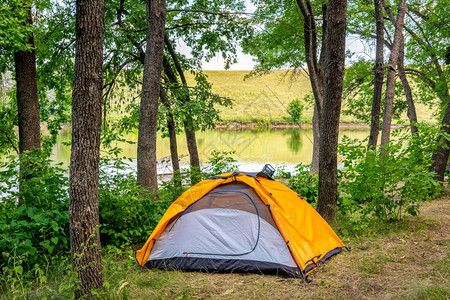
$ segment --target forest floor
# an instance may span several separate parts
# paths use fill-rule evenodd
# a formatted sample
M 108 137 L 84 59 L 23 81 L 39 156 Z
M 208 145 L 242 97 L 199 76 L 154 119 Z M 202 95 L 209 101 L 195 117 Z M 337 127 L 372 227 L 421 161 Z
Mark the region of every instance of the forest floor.
M 376 225 L 365 230 L 363 234 L 357 235 L 344 239 L 344 243 L 351 247 L 351 251 L 345 251 L 335 256 L 310 274 L 312 282 L 308 283 L 303 280 L 284 277 L 252 274 L 220 274 L 150 270 L 133 267 L 119 268 L 115 273 L 112 269 L 104 275 L 121 278 L 123 290 L 117 294 L 133 299 L 288 299 L 450 299 L 450 194 L 443 197 L 423 204 L 418 217 L 406 217 L 401 221 Z

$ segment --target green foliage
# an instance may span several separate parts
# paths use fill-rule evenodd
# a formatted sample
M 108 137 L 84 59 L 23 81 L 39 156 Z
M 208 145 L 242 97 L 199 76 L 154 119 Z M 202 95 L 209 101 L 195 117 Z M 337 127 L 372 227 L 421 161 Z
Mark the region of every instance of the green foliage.
M 375 63 L 364 59 L 360 59 L 344 70 L 345 72 L 343 87 L 343 98 L 345 104 L 342 111 L 343 115 L 351 116 L 358 120 L 370 125 L 374 86 L 373 82 L 374 78 L 374 69 Z M 400 81 L 397 81 L 395 85 L 395 97 L 393 107 L 393 118 L 399 120 L 401 116 L 402 112 L 406 111 L 407 107 L 404 94 L 403 87 Z M 385 89 L 383 89 L 382 96 L 380 114 L 381 112 L 380 120 L 382 116 L 384 104 Z
M 339 152 L 343 157 L 344 168 L 340 173 L 339 189 L 341 194 L 340 206 L 341 211 L 345 213 L 358 213 L 363 220 L 373 216 L 382 220 L 401 219 L 404 212 L 416 216 L 421 201 L 429 199 L 439 191 L 439 185 L 433 178 L 434 173 L 429 172 L 429 167 L 431 163 L 430 152 L 437 147 L 434 141 L 436 137 L 435 129 L 418 124 L 419 132 L 411 138 L 408 132 L 402 131 L 397 132 L 397 136 L 383 149 L 378 148 L 375 150 L 367 149 L 367 140 L 363 141 L 351 140 L 345 137 L 339 147 Z
M 318 205 L 317 204 L 318 194 L 318 173 L 309 173 L 310 165 L 299 164 L 295 168 L 295 172 L 289 180 L 289 187 L 293 190 L 300 196 L 306 198 L 307 202 L 308 202 L 314 206 Z
M 66 256 L 69 248 L 68 197 L 68 180 L 65 170 L 59 165 L 54 166 L 43 152 L 29 152 L 19 157 L 9 157 L 7 161 L 0 165 L 0 195 L 2 196 L 0 204 L 0 253 L 0 267 L 6 272 L 22 270 L 23 275 L 36 264 L 48 263 L 53 257 Z M 30 179 L 22 180 L 19 188 L 19 159 L 21 166 L 21 175 Z
M 146 240 L 172 201 L 164 197 L 158 197 L 156 200 L 152 195 L 141 190 L 137 185 L 134 174 L 127 172 L 130 168 L 122 159 L 102 159 L 100 171 L 99 194 L 100 220 L 101 229 L 100 229 L 102 245 L 109 245 L 121 248 L 132 245 L 139 244 Z
M 209 159 L 207 163 L 208 167 L 203 170 L 210 175 L 216 175 L 233 171 L 237 171 L 238 167 L 236 163 L 238 161 L 231 156 L 237 152 L 233 151 L 219 151 L 213 150 Z
M 16 133 L 14 128 L 18 123 L 17 106 L 16 101 L 10 101 L 9 97 L 5 95 L 5 97 L 0 94 L 0 132 L 0 154 L 7 154 L 13 149 L 18 150 L 18 143 Z M 14 90 L 6 94 L 10 95 L 15 94 L 15 88 Z
M 292 119 L 292 121 L 297 123 L 301 121 L 302 115 L 304 108 L 304 107 L 300 100 L 298 99 L 293 99 L 288 105 L 287 111 L 290 115 Z

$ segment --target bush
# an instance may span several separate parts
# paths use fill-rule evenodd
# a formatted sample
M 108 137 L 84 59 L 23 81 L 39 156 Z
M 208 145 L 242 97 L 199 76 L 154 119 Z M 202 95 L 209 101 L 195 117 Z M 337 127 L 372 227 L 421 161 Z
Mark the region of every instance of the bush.
M 2 197 L 0 203 L 0 255 L 0 267 L 5 272 L 14 271 L 20 275 L 24 274 L 36 264 L 48 264 L 54 256 L 67 256 L 69 249 L 68 187 L 68 180 L 66 171 L 59 165 L 53 165 L 46 154 L 38 151 L 24 153 L 19 157 L 9 157 L 5 163 L 0 164 L 0 193 Z M 19 160 L 22 166 L 22 174 L 28 179 L 22 180 L 19 192 Z
M 219 151 L 213 150 L 207 163 L 207 167 L 203 170 L 210 175 L 216 175 L 224 173 L 238 170 L 238 167 L 236 163 L 238 161 L 231 156 L 237 152 L 233 151 Z
M 399 131 L 394 133 L 395 138 L 384 148 L 384 155 L 378 146 L 377 150 L 367 149 L 367 140 L 363 141 L 351 140 L 345 137 L 339 147 L 339 152 L 343 157 L 344 168 L 340 173 L 341 179 L 339 185 L 341 195 L 340 208 L 342 212 L 357 212 L 363 218 L 374 217 L 385 220 L 400 219 L 403 213 L 417 215 L 420 201 L 431 198 L 439 191 L 440 185 L 433 178 L 434 173 L 428 171 L 431 163 L 431 154 L 436 146 L 434 140 L 436 135 L 431 133 L 432 129 L 423 126 L 419 126 L 420 131 L 411 138 L 409 132 Z
M 152 194 L 145 193 L 137 186 L 136 179 L 133 173 L 127 173 L 128 166 L 122 159 L 102 159 L 101 162 L 99 187 L 100 228 L 101 239 L 102 245 L 106 246 L 111 245 L 122 249 L 126 246 L 141 244 L 146 240 L 172 201 L 164 197 L 159 197 L 155 199 Z
M 293 190 L 299 195 L 306 198 L 307 202 L 311 203 L 313 206 L 317 206 L 318 192 L 318 174 L 309 172 L 310 168 L 310 165 L 299 164 L 295 167 L 295 171 L 293 176 L 289 180 L 289 187 Z
M 302 114 L 304 109 L 304 107 L 300 100 L 298 99 L 294 99 L 296 100 L 292 100 L 288 105 L 287 111 L 290 115 L 292 119 L 292 121 L 297 123 L 301 121 Z

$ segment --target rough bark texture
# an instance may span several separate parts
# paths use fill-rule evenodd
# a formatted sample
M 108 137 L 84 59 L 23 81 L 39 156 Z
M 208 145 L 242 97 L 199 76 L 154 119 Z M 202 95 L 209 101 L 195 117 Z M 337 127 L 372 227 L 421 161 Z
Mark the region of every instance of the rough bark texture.
M 176 175 L 180 174 L 180 169 L 179 158 L 177 148 L 176 126 L 173 115 L 171 112 L 171 108 L 170 103 L 164 91 L 161 86 L 161 94 L 160 92 L 161 101 L 168 110 L 168 114 L 167 125 L 169 134 L 169 138 L 171 158 L 173 174 L 174 177 L 178 186 L 181 186 L 181 181 L 177 179 Z
M 319 169 L 319 165 L 320 135 L 320 128 L 318 112 L 317 106 L 314 106 L 314 110 L 312 122 L 313 140 L 313 153 L 310 172 L 313 173 L 317 173 Z
M 34 37 L 30 35 L 27 43 L 34 49 L 30 51 L 19 51 L 14 53 L 14 58 L 16 78 L 17 99 L 19 130 L 19 152 L 23 154 L 23 152 L 40 148 L 40 125 L 39 108 L 37 84 L 36 65 L 36 54 L 34 48 Z M 31 24 L 31 13 L 30 11 L 29 23 Z
M 195 131 L 191 126 L 192 122 L 192 118 L 189 116 L 187 116 L 184 125 L 185 132 L 190 160 L 190 165 L 193 170 L 196 169 L 193 173 L 200 172 L 200 163 L 197 144 L 196 142 Z M 174 50 L 167 35 L 165 35 L 165 43 L 175 65 L 175 67 L 182 83 L 183 87 L 187 88 L 188 86 L 184 73 L 175 51 Z M 198 180 L 197 176 L 191 177 L 192 184 L 196 184 Z M 190 101 L 189 95 L 182 101 L 186 102 Z
M 327 23 L 327 38 L 326 65 L 324 77 L 324 98 L 320 128 L 319 186 L 317 210 L 326 220 L 330 220 L 334 218 L 336 214 L 337 200 L 337 151 L 339 128 L 339 121 L 342 99 L 343 81 L 345 62 L 345 45 L 347 0 L 331 0 L 328 2 Z
M 406 8 L 406 1 L 402 1 L 399 5 L 397 18 L 396 22 L 395 27 L 394 39 L 389 59 L 388 72 L 386 86 L 386 94 L 385 99 L 383 119 L 381 141 L 381 145 L 383 146 L 387 145 L 390 139 L 391 126 L 392 118 L 393 102 L 395 93 L 395 81 L 396 71 L 395 67 L 397 67 L 400 48 L 403 38 L 402 32 Z
M 382 1 L 384 0 L 375 0 L 374 3 L 375 7 L 376 29 L 376 61 L 375 66 L 374 89 L 373 99 L 372 103 L 371 122 L 369 140 L 369 147 L 375 148 L 377 144 L 379 132 L 380 113 L 381 103 L 382 89 L 384 77 L 384 58 L 383 54 L 384 38 L 384 23 Z
M 190 122 L 186 121 L 184 123 L 184 127 L 190 159 L 191 171 L 191 184 L 193 185 L 200 181 L 200 162 L 197 147 L 195 131 L 194 129 L 189 127 L 189 123 Z
M 160 92 L 161 76 L 164 45 L 164 30 L 166 14 L 166 4 L 165 0 L 159 0 L 155 1 L 147 0 L 147 36 L 142 89 L 141 98 L 138 139 L 137 152 L 137 182 L 140 186 L 151 189 L 155 193 L 157 189 L 156 139 L 157 137 L 157 115 Z
M 413 135 L 417 132 L 417 128 L 415 124 L 418 121 L 414 102 L 410 85 L 408 80 L 406 76 L 404 65 L 404 42 L 402 39 L 398 61 L 398 72 L 405 94 L 407 102 L 407 115 L 409 119 L 410 123 L 410 127 L 412 135 Z
M 70 205 L 69 209 L 71 250 L 73 271 L 78 272 L 78 276 L 81 281 L 81 289 L 76 292 L 76 298 L 86 296 L 92 298 L 91 289 L 101 289 L 103 281 L 100 239 L 98 227 L 99 223 L 98 190 L 100 142 L 103 74 L 102 68 L 103 60 L 104 25 L 105 5 L 104 0 L 76 0 L 76 46 L 75 65 L 72 96 L 72 141 L 70 171 Z
M 34 40 L 34 36 L 30 35 L 26 43 L 31 47 L 32 51 L 18 51 L 14 53 L 15 73 L 16 82 L 19 134 L 19 153 L 40 149 L 41 145 L 40 140 L 40 125 L 39 106 L 37 84 L 36 61 L 36 57 Z M 33 168 L 31 161 L 24 162 L 22 159 L 20 165 L 20 171 L 19 190 L 23 192 L 23 181 L 31 179 L 33 177 L 22 170 L 26 168 Z M 31 8 L 26 22 L 32 24 Z M 21 204 L 27 201 L 25 196 L 21 196 L 19 200 Z

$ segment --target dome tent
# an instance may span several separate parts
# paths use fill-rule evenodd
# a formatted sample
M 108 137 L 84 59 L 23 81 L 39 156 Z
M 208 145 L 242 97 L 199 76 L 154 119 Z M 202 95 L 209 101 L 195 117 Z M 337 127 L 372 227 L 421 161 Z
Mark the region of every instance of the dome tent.
M 306 200 L 284 185 L 272 179 L 263 173 L 255 173 L 233 172 L 211 177 L 193 186 L 179 197 L 168 209 L 141 250 L 136 251 L 136 258 L 139 264 L 148 268 L 175 269 L 190 271 L 231 272 L 254 272 L 268 274 L 283 274 L 303 278 L 332 255 L 339 253 L 345 246 L 326 222 Z

